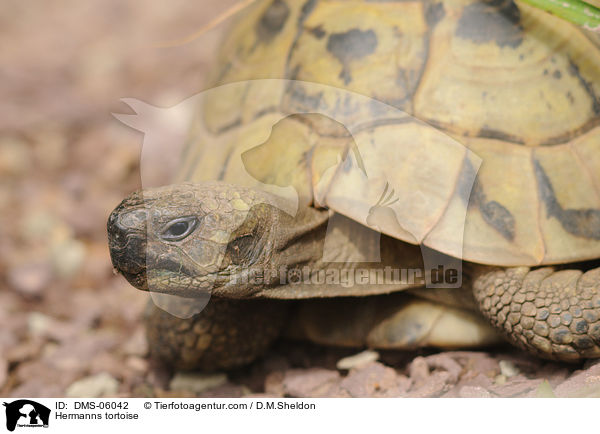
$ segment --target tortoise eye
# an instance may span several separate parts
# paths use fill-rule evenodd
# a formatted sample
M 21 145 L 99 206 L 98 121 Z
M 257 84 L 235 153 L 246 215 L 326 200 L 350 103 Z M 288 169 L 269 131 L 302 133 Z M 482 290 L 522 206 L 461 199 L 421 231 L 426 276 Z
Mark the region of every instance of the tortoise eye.
M 194 217 L 183 217 L 171 221 L 167 224 L 162 234 L 162 238 L 167 241 L 179 241 L 185 238 L 192 233 L 197 225 L 198 220 Z

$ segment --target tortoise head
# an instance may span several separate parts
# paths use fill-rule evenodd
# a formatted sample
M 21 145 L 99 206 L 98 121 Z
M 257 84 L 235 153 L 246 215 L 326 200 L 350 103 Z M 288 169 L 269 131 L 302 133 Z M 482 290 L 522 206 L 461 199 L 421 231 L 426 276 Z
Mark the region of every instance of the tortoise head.
M 182 184 L 145 190 L 134 193 L 120 203 L 111 214 L 107 226 L 112 266 L 138 289 L 184 296 L 195 296 L 201 293 L 226 292 L 229 297 L 244 297 L 252 293 L 254 286 L 244 275 L 253 267 L 270 267 L 278 262 L 282 229 L 294 226 L 289 224 L 291 217 L 277 205 L 277 198 L 264 192 L 220 183 L 213 182 L 200 184 Z

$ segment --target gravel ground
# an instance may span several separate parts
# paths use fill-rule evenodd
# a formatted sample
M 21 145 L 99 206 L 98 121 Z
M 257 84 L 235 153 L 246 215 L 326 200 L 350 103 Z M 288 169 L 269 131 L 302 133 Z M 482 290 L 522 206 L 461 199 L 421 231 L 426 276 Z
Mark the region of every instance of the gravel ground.
M 128 112 L 119 99 L 133 96 L 160 106 L 171 106 L 200 90 L 206 62 L 218 45 L 217 32 L 209 32 L 199 40 L 176 48 L 157 48 L 157 44 L 186 36 L 228 7 L 233 1 L 202 0 L 201 7 L 194 1 L 144 2 L 113 0 L 83 2 L 64 0 L 56 4 L 7 0 L 0 10 L 0 50 L 3 54 L 0 73 L 0 175 L 2 182 L 0 195 L 0 395 L 9 397 L 112 396 L 295 396 L 425 397 L 592 396 L 600 394 L 600 364 L 564 365 L 537 360 L 505 346 L 483 352 L 391 352 L 379 353 L 339 350 L 290 341 L 279 341 L 269 353 L 251 366 L 229 373 L 203 374 L 173 372 L 148 360 L 144 330 L 140 320 L 147 297 L 113 274 L 107 249 L 105 225 L 108 214 L 126 194 L 140 187 L 139 160 L 142 135 L 116 122 L 110 112 Z

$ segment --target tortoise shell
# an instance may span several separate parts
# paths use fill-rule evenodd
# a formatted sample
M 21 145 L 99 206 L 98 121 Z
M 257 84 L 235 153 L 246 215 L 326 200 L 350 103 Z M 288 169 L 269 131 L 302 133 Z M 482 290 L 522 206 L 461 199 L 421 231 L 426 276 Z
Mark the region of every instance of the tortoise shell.
M 207 91 L 178 172 L 179 180 L 203 181 L 216 179 L 233 183 L 264 184 L 283 189 L 293 186 L 306 203 L 324 206 L 364 223 L 375 204 L 393 190 L 389 206 L 398 217 L 375 226 L 379 231 L 411 243 L 421 243 L 433 249 L 474 262 L 507 266 L 561 263 L 600 257 L 600 38 L 555 17 L 520 3 L 499 0 L 393 1 L 265 0 L 253 4 L 231 29 L 223 43 L 212 83 L 223 86 Z M 344 152 L 350 145 L 353 164 L 363 167 L 369 178 L 345 169 Z

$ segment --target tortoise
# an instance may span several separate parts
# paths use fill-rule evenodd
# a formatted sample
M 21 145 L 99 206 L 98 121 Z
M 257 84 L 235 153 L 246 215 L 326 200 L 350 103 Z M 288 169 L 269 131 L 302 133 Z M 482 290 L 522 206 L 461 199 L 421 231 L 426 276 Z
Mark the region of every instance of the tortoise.
M 508 0 L 433 0 L 395 1 L 261 0 L 249 7 L 225 37 L 211 81 L 216 87 L 207 93 L 196 116 L 173 184 L 132 193 L 112 212 L 107 223 L 112 266 L 139 289 L 171 295 L 168 306 L 179 306 L 177 317 L 151 303 L 145 320 L 152 355 L 180 368 L 227 369 L 256 360 L 281 332 L 327 345 L 406 349 L 426 346 L 453 348 L 485 346 L 505 340 L 540 357 L 569 362 L 600 356 L 600 269 L 595 261 L 600 257 L 600 37 L 529 6 Z M 412 275 L 384 283 L 370 279 L 370 270 L 417 270 Z M 284 270 L 285 279 L 276 274 L 249 279 L 248 269 Z M 433 278 L 440 265 L 457 269 L 439 286 Z M 295 205 L 277 192 L 290 187 L 298 194 Z M 348 270 L 359 273 L 351 283 L 338 280 Z M 196 313 L 194 300 L 211 295 L 207 304 Z

